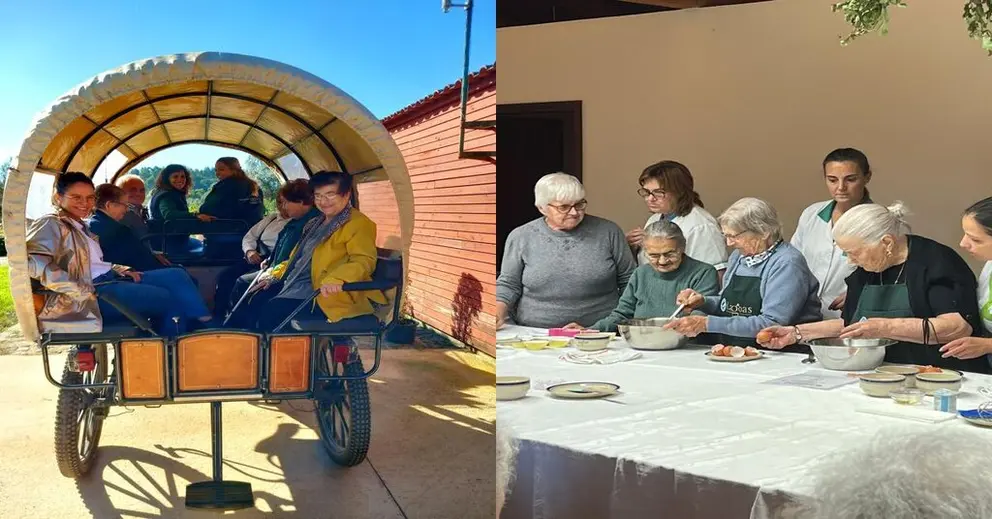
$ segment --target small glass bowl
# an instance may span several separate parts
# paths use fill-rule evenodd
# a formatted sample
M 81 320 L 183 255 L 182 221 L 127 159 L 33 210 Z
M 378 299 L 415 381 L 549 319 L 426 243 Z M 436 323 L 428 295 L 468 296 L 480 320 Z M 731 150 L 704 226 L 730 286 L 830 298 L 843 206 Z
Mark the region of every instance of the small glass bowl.
M 902 388 L 891 391 L 889 395 L 895 402 L 904 405 L 916 405 L 923 401 L 924 392 L 921 390 L 913 388 Z

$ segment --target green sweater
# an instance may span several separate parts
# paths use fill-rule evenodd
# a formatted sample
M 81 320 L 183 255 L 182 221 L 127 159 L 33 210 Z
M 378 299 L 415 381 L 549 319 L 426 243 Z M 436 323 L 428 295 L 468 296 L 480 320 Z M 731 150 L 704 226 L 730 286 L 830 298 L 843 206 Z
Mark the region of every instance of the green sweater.
M 611 314 L 595 323 L 591 328 L 601 331 L 612 332 L 617 330 L 617 324 L 625 319 L 667 317 L 677 308 L 676 297 L 684 289 L 692 289 L 705 296 L 718 295 L 719 286 L 717 273 L 713 266 L 696 260 L 686 255 L 681 265 L 676 271 L 668 273 L 659 273 L 649 264 L 642 265 L 634 271 L 616 307 Z

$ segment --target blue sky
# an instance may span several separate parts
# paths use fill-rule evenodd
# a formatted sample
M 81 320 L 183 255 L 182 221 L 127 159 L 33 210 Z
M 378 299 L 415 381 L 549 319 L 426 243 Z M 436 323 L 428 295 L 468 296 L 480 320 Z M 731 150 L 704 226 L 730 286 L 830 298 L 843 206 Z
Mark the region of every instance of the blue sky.
M 453 8 L 444 14 L 438 0 L 314 0 L 271 2 L 267 1 L 112 1 L 84 2 L 64 0 L 58 1 L 0 1 L 0 15 L 4 30 L 0 43 L 0 161 L 16 153 L 34 116 L 67 90 L 97 74 L 135 60 L 167 54 L 198 51 L 232 52 L 270 58 L 305 70 L 341 87 L 381 118 L 461 78 L 465 20 L 464 9 Z M 495 0 L 477 0 L 474 10 L 470 67 L 475 70 L 495 61 Z M 146 160 L 144 166 L 180 162 L 196 168 L 211 165 L 217 156 L 237 154 L 230 150 L 190 145 L 166 150 Z

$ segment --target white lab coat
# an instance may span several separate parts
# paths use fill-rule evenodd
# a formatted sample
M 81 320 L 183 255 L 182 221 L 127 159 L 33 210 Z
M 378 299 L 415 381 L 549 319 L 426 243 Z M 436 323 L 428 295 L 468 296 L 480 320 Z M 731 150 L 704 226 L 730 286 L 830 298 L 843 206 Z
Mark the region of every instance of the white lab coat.
M 814 204 L 806 208 L 800 217 L 796 230 L 791 239 L 791 244 L 803 254 L 811 271 L 819 282 L 819 297 L 821 301 L 821 310 L 824 320 L 841 318 L 841 310 L 830 310 L 829 307 L 836 298 L 847 291 L 846 279 L 857 267 L 850 263 L 844 253 L 838 248 L 833 239 L 831 217 L 835 202 L 831 200 Z
M 696 260 L 713 265 L 718 270 L 726 270 L 729 254 L 725 238 L 715 218 L 702 207 L 696 206 L 686 215 L 673 217 L 672 222 L 678 225 L 686 239 L 686 254 Z M 638 264 L 645 264 L 649 261 L 642 248 L 638 254 Z M 660 220 L 663 216 L 659 214 L 653 214 L 647 221 L 644 227 Z

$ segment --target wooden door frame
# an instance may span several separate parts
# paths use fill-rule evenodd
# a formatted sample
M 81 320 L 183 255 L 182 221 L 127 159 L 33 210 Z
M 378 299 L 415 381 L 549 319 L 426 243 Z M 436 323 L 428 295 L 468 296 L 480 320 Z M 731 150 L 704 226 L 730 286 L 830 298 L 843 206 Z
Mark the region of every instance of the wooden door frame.
M 565 129 L 563 137 L 563 155 L 564 171 L 582 180 L 582 100 L 565 101 L 530 103 L 497 104 L 497 120 L 502 116 L 525 116 L 531 118 L 544 118 L 561 120 Z

